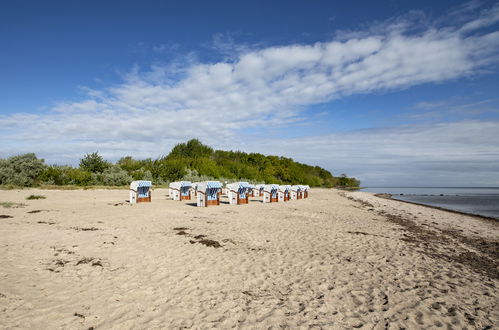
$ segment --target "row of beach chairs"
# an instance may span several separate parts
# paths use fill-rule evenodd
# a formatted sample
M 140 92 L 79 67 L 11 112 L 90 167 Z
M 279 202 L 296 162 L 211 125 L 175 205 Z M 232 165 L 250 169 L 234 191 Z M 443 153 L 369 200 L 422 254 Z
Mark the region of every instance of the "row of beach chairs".
M 228 184 L 224 188 L 221 182 L 215 181 L 196 182 L 192 183 L 188 181 L 170 182 L 169 189 L 169 196 L 174 200 L 180 201 L 185 200 L 195 200 L 198 207 L 204 207 L 216 205 L 220 205 L 221 194 L 227 195 L 230 204 L 248 204 L 250 197 L 262 198 L 263 203 L 285 202 L 294 199 L 301 199 L 308 198 L 308 194 L 310 187 L 307 185 L 292 185 L 260 184 L 254 185 L 247 182 L 236 182 Z M 133 181 L 130 186 L 130 203 L 150 202 L 152 185 L 151 181 Z

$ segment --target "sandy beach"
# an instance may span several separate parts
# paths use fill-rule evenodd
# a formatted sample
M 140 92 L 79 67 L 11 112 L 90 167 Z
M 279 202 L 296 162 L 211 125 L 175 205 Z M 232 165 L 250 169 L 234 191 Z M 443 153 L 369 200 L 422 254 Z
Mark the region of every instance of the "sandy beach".
M 309 199 L 264 205 L 253 198 L 248 205 L 227 205 L 204 208 L 194 207 L 191 202 L 168 200 L 166 189 L 154 189 L 152 203 L 127 204 L 128 190 L 0 190 L 0 202 L 24 203 L 8 208 L 0 207 L 0 329 L 97 329 L 234 328 L 399 329 L 447 328 L 490 329 L 499 323 L 499 260 L 499 226 L 497 222 L 376 197 L 369 193 L 319 189 L 312 189 Z M 47 199 L 25 200 L 30 194 L 43 195 Z

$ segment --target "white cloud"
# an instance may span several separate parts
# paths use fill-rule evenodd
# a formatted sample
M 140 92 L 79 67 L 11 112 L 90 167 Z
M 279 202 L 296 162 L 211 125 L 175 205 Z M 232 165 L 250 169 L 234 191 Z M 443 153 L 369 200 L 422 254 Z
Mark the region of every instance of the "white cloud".
M 499 32 L 482 32 L 478 29 L 498 22 L 498 5 L 491 10 L 463 23 L 462 28 L 450 26 L 414 28 L 415 22 L 400 19 L 382 29 L 374 29 L 351 35 L 351 39 L 338 38 L 334 40 L 307 45 L 294 44 L 254 50 L 244 47 L 238 48 L 218 38 L 218 46 L 231 53 L 230 61 L 207 64 L 199 63 L 191 53 L 185 61 L 175 61 L 168 65 L 155 65 L 145 72 L 135 68 L 123 78 L 123 82 L 103 90 L 87 90 L 88 99 L 78 102 L 62 102 L 54 106 L 51 111 L 37 114 L 17 114 L 0 116 L 0 156 L 4 157 L 22 152 L 34 151 L 51 161 L 64 162 L 75 159 L 84 153 L 99 150 L 106 157 L 113 159 L 128 154 L 138 157 L 155 157 L 163 153 L 176 143 L 196 136 L 211 145 L 223 145 L 230 140 L 233 145 L 246 140 L 248 136 L 241 136 L 241 130 L 250 129 L 271 130 L 306 118 L 307 106 L 340 98 L 348 95 L 400 89 L 423 83 L 435 83 L 472 75 L 498 60 Z M 363 150 L 357 140 L 350 143 L 348 134 L 334 139 L 345 139 L 341 146 L 351 146 L 344 151 L 354 155 Z M 309 154 L 310 161 L 319 161 L 325 166 L 335 169 L 335 163 L 324 163 L 324 153 Z M 370 162 L 380 162 L 391 154 L 387 150 L 372 157 Z M 408 148 L 400 144 L 400 153 Z M 268 152 L 280 153 L 280 148 Z

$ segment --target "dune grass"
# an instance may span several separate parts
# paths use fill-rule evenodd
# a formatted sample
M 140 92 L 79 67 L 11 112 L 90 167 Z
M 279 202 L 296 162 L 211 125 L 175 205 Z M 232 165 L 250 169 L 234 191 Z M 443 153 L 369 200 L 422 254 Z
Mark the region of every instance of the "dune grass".
M 21 208 L 27 206 L 27 205 L 22 203 L 8 202 L 0 202 L 0 206 L 1 206 L 5 208 Z

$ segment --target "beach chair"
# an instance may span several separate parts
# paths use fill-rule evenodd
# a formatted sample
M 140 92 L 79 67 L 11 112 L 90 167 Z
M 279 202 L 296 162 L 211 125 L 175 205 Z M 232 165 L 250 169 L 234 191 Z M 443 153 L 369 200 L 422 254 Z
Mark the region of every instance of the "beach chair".
M 227 184 L 226 187 L 228 191 L 228 193 L 229 203 L 238 205 L 239 204 L 248 204 L 248 193 L 250 189 L 250 185 L 246 182 L 237 182 L 235 183 Z
M 291 199 L 301 199 L 301 186 L 299 185 L 292 185 L 291 188 L 291 193 L 290 195 Z
M 187 181 L 181 181 L 179 182 L 174 182 L 170 183 L 169 187 L 170 189 L 170 197 L 174 200 L 179 200 L 177 201 L 186 200 L 191 200 L 190 189 L 192 185 L 191 182 Z
M 221 182 L 217 181 L 209 181 L 205 182 L 201 182 L 197 184 L 197 207 L 206 207 L 216 205 L 220 205 L 220 198 L 222 187 Z
M 278 195 L 278 201 L 281 202 L 289 201 L 290 199 L 290 190 L 291 186 L 287 185 L 281 185 L 279 186 Z
M 132 181 L 130 185 L 129 197 L 129 203 L 133 204 L 137 203 L 146 202 L 151 202 L 151 198 L 152 182 L 150 181 L 144 181 L 140 180 L 142 181 Z
M 310 186 L 308 185 L 303 186 L 305 187 L 304 192 L 304 198 L 308 198 L 308 194 L 310 189 Z
M 255 197 L 254 195 L 254 191 L 255 185 L 251 184 L 248 184 L 249 186 L 247 194 L 248 194 L 248 197 Z
M 193 182 L 190 189 L 191 200 L 196 200 L 197 196 L 197 187 L 199 183 L 200 182 Z
M 255 197 L 259 197 L 263 196 L 264 184 L 258 184 L 254 186 L 253 191 L 253 196 Z
M 269 184 L 264 186 L 263 193 L 263 202 L 266 203 L 271 203 L 278 202 L 278 193 L 279 185 L 275 184 Z

